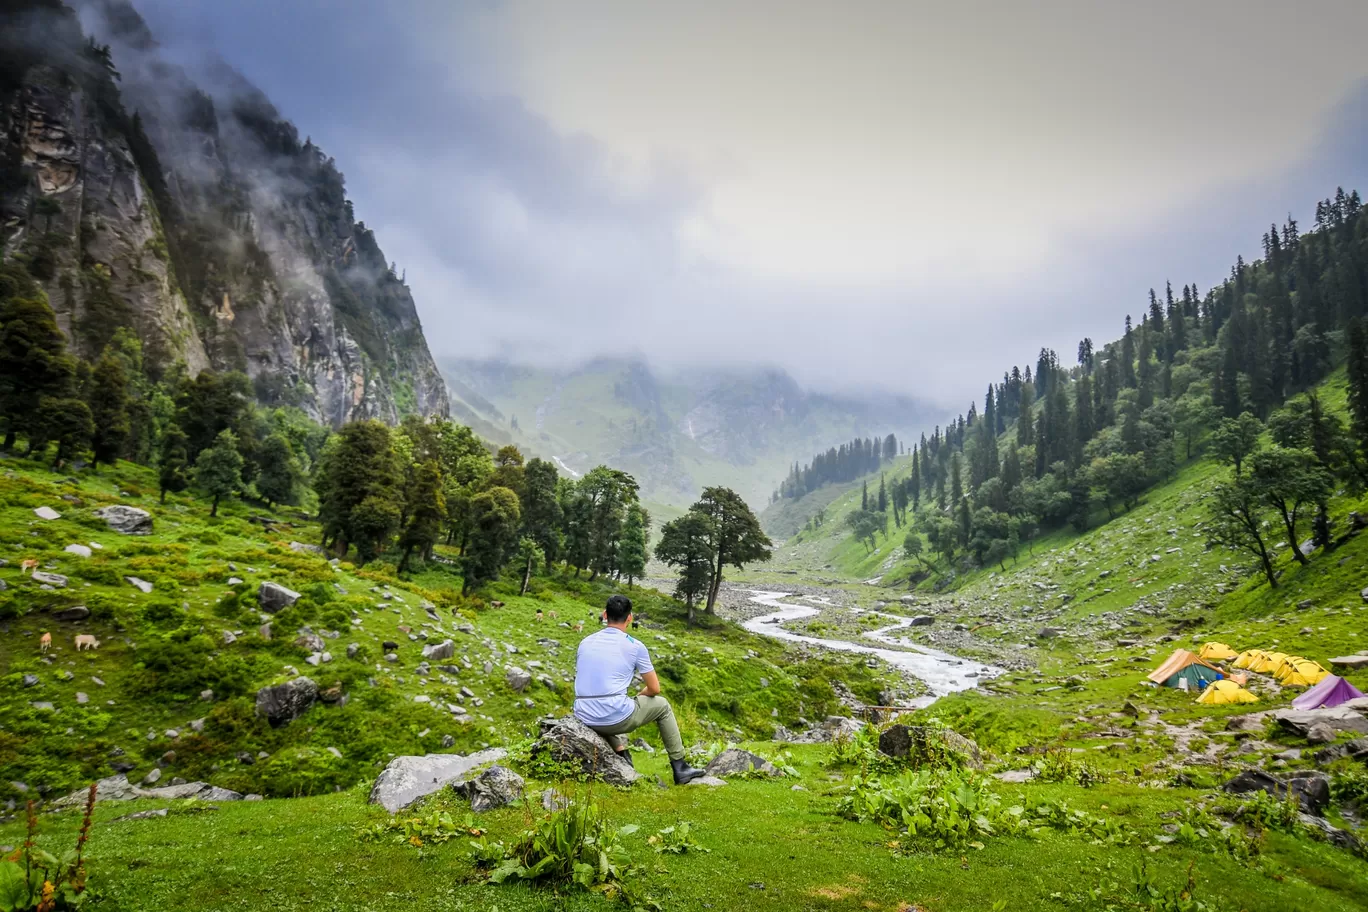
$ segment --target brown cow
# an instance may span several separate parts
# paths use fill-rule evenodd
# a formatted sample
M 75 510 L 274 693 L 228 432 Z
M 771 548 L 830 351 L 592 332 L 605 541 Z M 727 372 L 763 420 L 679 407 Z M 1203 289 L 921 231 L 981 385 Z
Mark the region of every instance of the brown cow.
M 45 632 L 41 635 L 40 642 L 40 653 L 47 653 L 51 647 L 52 639 L 50 632 Z
M 94 649 L 98 649 L 101 643 L 92 635 L 75 635 L 75 646 L 77 651 L 82 651 L 83 648 Z
M 21 572 L 30 573 L 39 568 L 39 561 L 36 559 L 25 559 L 21 561 Z

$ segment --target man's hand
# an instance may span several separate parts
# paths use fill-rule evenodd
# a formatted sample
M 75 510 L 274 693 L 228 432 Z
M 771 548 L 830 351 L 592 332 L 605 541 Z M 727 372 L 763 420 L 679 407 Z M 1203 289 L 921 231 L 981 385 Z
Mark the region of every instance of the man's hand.
M 661 691 L 660 684 L 656 672 L 652 671 L 641 674 L 644 686 L 639 695 L 649 697 L 659 695 Z

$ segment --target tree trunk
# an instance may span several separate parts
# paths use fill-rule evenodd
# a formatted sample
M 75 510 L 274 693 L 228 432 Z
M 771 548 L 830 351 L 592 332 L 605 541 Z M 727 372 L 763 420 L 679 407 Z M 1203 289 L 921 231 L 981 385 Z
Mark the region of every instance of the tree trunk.
M 7 429 L 3 444 L 3 451 L 7 453 L 13 450 L 16 440 L 16 430 L 12 428 Z
M 210 517 L 216 517 L 217 506 L 219 505 L 219 495 L 216 494 L 213 499 L 212 503 Z
M 401 561 L 397 569 L 398 574 L 407 571 L 413 548 L 413 546 L 407 546 L 404 551 Z
M 519 596 L 525 596 L 528 590 L 532 573 L 533 558 L 529 555 L 524 570 Z
M 164 487 L 160 492 L 160 498 L 159 502 L 164 505 L 165 503 L 166 495 L 167 491 Z

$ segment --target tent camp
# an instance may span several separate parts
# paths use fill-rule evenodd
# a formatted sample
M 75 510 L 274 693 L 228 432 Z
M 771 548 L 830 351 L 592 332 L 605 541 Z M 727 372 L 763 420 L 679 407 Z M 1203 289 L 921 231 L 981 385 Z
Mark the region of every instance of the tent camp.
M 1285 686 L 1311 686 L 1317 684 L 1328 676 L 1329 672 L 1316 662 L 1300 657 L 1293 657 L 1282 664 L 1277 675 L 1278 682 Z
M 1224 677 L 1220 671 L 1197 655 L 1187 650 L 1178 649 L 1157 669 L 1148 676 L 1149 680 L 1166 687 L 1184 687 L 1188 689 L 1199 689 Z
M 1292 706 L 1298 710 L 1309 710 L 1334 707 L 1353 699 L 1361 698 L 1365 695 L 1347 680 L 1335 675 L 1327 675 L 1315 686 L 1292 701 Z
M 1251 671 L 1264 674 L 1270 673 L 1284 660 L 1288 657 L 1286 653 L 1276 652 L 1260 652 L 1258 656 L 1246 667 Z
M 1197 701 L 1204 704 L 1219 705 L 1257 702 L 1257 698 L 1252 694 L 1231 680 L 1220 680 L 1205 688 Z
M 1265 654 L 1263 650 L 1255 649 L 1249 649 L 1239 654 L 1233 663 L 1233 667 L 1241 669 L 1251 669 L 1254 664 L 1263 658 Z
M 1224 661 L 1236 658 L 1237 654 L 1231 647 L 1226 644 L 1218 642 L 1208 642 L 1202 646 L 1198 653 L 1201 658 L 1210 661 Z

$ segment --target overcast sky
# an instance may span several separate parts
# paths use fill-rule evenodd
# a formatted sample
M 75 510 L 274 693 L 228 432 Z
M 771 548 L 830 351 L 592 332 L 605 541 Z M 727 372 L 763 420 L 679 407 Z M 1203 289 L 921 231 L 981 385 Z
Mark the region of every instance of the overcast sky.
M 256 84 L 343 169 L 358 215 L 409 277 L 433 352 L 555 363 L 601 354 L 642 354 L 658 366 L 775 363 L 815 388 L 883 387 L 957 405 L 1048 344 L 1069 362 L 1081 336 L 1109 341 L 1165 280 L 1210 287 L 1240 254 L 1257 256 L 1261 232 L 1291 212 L 1308 227 L 1315 202 L 1339 185 L 1368 188 L 1367 2 L 1272 2 L 883 2 L 445 2 L 441 0 L 134 0 L 161 40 L 178 48 L 212 47 Z

